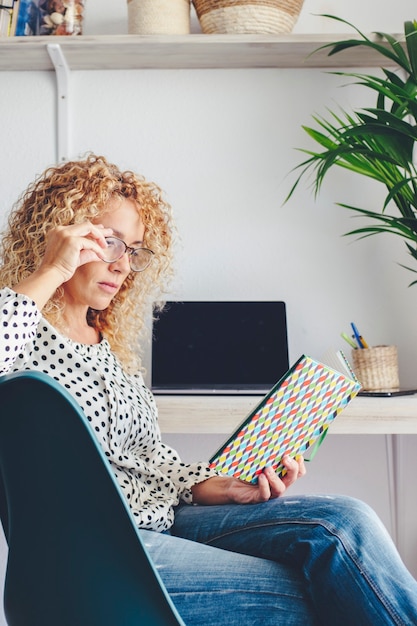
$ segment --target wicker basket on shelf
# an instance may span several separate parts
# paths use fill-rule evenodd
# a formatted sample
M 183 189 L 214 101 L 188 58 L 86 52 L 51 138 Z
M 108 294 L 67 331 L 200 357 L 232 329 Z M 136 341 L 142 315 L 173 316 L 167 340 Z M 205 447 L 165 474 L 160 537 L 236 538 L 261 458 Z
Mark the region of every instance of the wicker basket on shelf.
M 263 34 L 286 33 L 291 32 L 295 25 L 303 5 L 304 0 L 192 0 L 203 32 L 209 34 L 217 33 L 222 34 Z
M 190 33 L 190 0 L 127 0 L 128 8 L 128 34 L 186 34 Z

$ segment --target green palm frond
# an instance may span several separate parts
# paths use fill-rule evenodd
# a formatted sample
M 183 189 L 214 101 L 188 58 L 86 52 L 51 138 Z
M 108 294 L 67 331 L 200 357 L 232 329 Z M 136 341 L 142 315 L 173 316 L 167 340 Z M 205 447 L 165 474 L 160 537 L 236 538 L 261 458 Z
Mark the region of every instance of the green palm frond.
M 377 224 L 369 225 L 352 230 L 345 234 L 345 236 L 354 235 L 365 235 L 377 234 L 383 232 L 389 232 L 397 235 L 414 242 L 416 241 L 417 225 L 417 218 L 413 217 L 407 218 L 400 218 L 391 215 L 383 214 L 340 203 L 338 205 L 356 212 L 362 217 L 369 218 L 376 220 Z
M 339 42 L 326 44 L 320 47 L 317 51 L 325 49 L 329 49 L 329 56 L 342 52 L 347 49 L 359 46 L 365 46 L 373 49 L 409 73 L 413 73 L 412 66 L 409 58 L 396 38 L 387 33 L 379 32 L 374 33 L 381 41 L 381 43 L 370 39 L 353 24 L 343 19 L 333 15 L 327 14 L 322 14 L 321 16 L 341 22 L 353 29 L 359 35 L 360 39 L 354 39 L 344 40 Z M 406 36 L 412 38 L 415 32 L 415 28 L 411 25 L 415 22 L 406 22 L 407 28 L 405 25 Z M 389 46 L 383 44 L 384 40 Z
M 331 73 L 352 80 L 354 84 L 367 88 L 376 95 L 376 105 L 349 113 L 341 108 L 336 112 L 329 109 L 327 117 L 312 115 L 316 127 L 303 125 L 303 129 L 318 146 L 317 150 L 299 149 L 308 157 L 293 169 L 297 177 L 285 201 L 289 200 L 302 180 L 310 174 L 314 193 L 317 197 L 329 170 L 335 165 L 382 183 L 387 193 L 379 211 L 356 207 L 340 203 L 338 205 L 354 212 L 366 221 L 365 225 L 345 233 L 348 237 L 354 235 L 361 239 L 381 233 L 390 233 L 402 238 L 411 257 L 417 262 L 417 171 L 414 159 L 417 137 L 417 21 L 407 21 L 404 25 L 404 42 L 387 33 L 374 33 L 375 37 L 370 39 L 351 23 L 332 15 L 324 15 L 352 27 L 358 37 L 324 45 L 319 50 L 328 49 L 329 56 L 340 53 L 350 48 L 364 46 L 373 49 L 395 70 L 381 67 L 381 75 L 375 75 L 340 71 Z

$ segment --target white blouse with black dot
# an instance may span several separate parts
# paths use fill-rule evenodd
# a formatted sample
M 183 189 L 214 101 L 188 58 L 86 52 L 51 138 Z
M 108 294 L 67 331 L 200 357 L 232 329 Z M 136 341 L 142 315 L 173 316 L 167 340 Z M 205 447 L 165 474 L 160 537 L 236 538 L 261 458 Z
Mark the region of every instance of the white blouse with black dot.
M 0 335 L 0 374 L 28 369 L 41 371 L 49 375 L 68 389 L 82 408 L 113 469 L 139 527 L 161 531 L 168 529 L 172 525 L 174 514 L 173 507 L 181 501 L 192 503 L 191 486 L 216 474 L 206 463 L 183 464 L 175 450 L 162 443 L 157 422 L 157 408 L 152 393 L 145 385 L 141 374 L 129 375 L 125 373 L 105 339 L 98 344 L 90 345 L 77 343 L 62 335 L 43 318 L 35 303 L 26 296 L 5 288 L 0 291 L 1 326 Z

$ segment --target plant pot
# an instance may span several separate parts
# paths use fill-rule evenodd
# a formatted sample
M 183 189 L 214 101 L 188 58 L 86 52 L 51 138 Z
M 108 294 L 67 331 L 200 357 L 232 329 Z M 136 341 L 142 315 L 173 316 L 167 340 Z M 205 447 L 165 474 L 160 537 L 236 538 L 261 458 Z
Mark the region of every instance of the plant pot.
M 295 25 L 303 5 L 304 0 L 193 0 L 194 5 L 203 33 L 236 34 L 263 34 L 286 33 L 291 32 Z
M 190 33 L 190 0 L 128 0 L 128 34 L 186 34 Z

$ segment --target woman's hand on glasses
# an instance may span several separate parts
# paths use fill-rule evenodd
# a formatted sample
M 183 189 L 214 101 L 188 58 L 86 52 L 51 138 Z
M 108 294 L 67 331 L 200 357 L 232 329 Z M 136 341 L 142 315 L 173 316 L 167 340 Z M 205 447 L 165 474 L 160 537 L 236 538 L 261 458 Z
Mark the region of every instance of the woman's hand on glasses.
M 41 264 L 40 269 L 44 270 L 48 268 L 57 271 L 62 278 L 61 284 L 69 280 L 73 275 L 78 267 L 86 263 L 102 260 L 103 250 L 107 249 L 106 237 L 112 236 L 113 230 L 109 228 L 105 228 L 100 224 L 94 224 L 87 221 L 79 224 L 64 226 L 59 226 L 51 230 L 47 235 L 45 255 Z
M 78 267 L 89 262 L 101 260 L 102 250 L 107 247 L 105 238 L 112 235 L 113 230 L 99 225 L 94 225 L 89 222 L 66 226 L 60 226 L 50 230 L 46 237 L 46 247 L 43 259 L 37 269 L 13 287 L 17 293 L 23 293 L 35 301 L 41 311 L 47 302 L 58 288 L 72 277 Z

